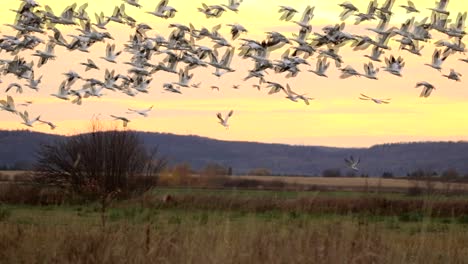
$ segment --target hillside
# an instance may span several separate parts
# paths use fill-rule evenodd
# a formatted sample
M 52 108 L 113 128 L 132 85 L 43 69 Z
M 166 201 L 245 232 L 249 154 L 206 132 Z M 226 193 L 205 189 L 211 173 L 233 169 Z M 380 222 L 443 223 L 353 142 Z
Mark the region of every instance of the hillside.
M 468 142 L 432 142 L 377 145 L 369 148 L 339 148 L 308 146 L 297 146 L 278 144 L 269 144 L 249 142 L 236 142 L 222 141 L 195 136 L 184 136 L 169 134 L 138 132 L 147 147 L 152 148 L 158 145 L 161 152 L 169 157 L 171 163 L 189 162 L 196 170 L 210 163 L 217 163 L 232 167 L 235 173 L 244 173 L 254 168 L 267 168 L 276 174 L 313 175 L 319 175 L 326 169 L 336 168 L 346 172 L 343 159 L 351 155 L 361 157 L 361 172 L 373 176 L 379 176 L 384 172 L 390 172 L 396 175 L 405 175 L 409 172 L 419 169 L 441 172 L 451 168 L 458 170 L 462 174 L 468 173 Z M 22 131 L 0 131 L 0 166 L 5 165 L 11 166 L 16 165 L 23 166 L 34 163 L 36 151 L 40 144 L 62 139 L 63 136 L 52 135 L 21 130 Z

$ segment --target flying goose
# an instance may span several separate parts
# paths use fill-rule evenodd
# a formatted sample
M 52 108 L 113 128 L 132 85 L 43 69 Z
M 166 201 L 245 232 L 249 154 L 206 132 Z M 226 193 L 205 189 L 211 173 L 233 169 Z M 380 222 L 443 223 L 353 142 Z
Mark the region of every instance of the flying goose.
M 414 3 L 410 0 L 407 1 L 408 4 L 406 5 L 400 5 L 400 7 L 404 8 L 404 10 L 405 8 L 408 14 L 411 13 L 418 13 L 420 12 L 416 7 Z
M 9 95 L 7 95 L 7 100 L 0 100 L 0 109 L 16 114 L 18 113 L 16 109 L 15 104 L 13 98 Z
M 368 100 L 372 101 L 377 104 L 389 104 L 391 99 L 379 99 L 373 98 L 363 94 L 359 94 L 362 95 L 358 98 L 361 100 Z
M 379 71 L 379 69 L 378 68 L 374 68 L 374 66 L 372 62 L 368 62 L 370 63 L 364 64 L 364 68 L 365 72 L 364 76 L 370 79 L 377 80 L 378 78 L 376 76 Z
M 122 52 L 123 51 L 114 52 L 115 50 L 115 44 L 109 45 L 111 44 L 107 44 L 106 49 L 106 56 L 104 57 L 99 57 L 101 58 L 112 63 L 116 63 L 116 59 Z
M 130 114 L 132 113 L 136 113 L 145 117 L 147 117 L 149 112 L 153 109 L 153 105 L 149 107 L 149 108 L 141 110 L 133 109 L 129 109 L 131 108 L 127 109 L 131 112 L 126 112 Z
M 423 87 L 423 89 L 420 95 L 420 97 L 424 97 L 426 98 L 430 96 L 432 91 L 432 90 L 436 89 L 433 85 L 425 81 L 417 83 L 415 88 L 422 87 Z
M 10 83 L 6 89 L 5 92 L 6 93 L 11 89 L 14 87 L 16 88 L 16 93 L 22 93 L 23 91 L 23 89 L 21 85 L 17 83 Z
M 221 113 L 218 112 L 217 115 L 216 115 L 219 120 L 219 123 L 227 129 L 229 128 L 228 122 L 229 118 L 233 115 L 233 110 L 232 110 L 225 116 L 227 117 L 223 118 Z
M 432 59 L 432 63 L 430 64 L 425 64 L 425 65 L 441 71 L 442 67 L 441 67 L 443 62 L 448 58 L 449 54 L 450 53 L 446 53 L 442 54 L 441 50 L 436 49 L 433 54 Z
M 29 115 L 27 111 L 24 111 L 24 113 L 20 112 L 18 113 L 23 120 L 23 124 L 27 126 L 32 127 L 34 123 L 40 119 L 40 116 L 35 117 L 37 118 L 31 119 L 30 120 Z
M 319 76 L 324 77 L 328 77 L 326 74 L 327 69 L 329 68 L 330 64 L 331 63 L 327 62 L 325 58 L 321 59 L 318 59 L 316 65 L 316 69 L 314 70 L 309 70 L 309 72 L 312 72 Z
M 88 70 L 94 69 L 99 70 L 99 68 L 91 59 L 87 59 L 87 62 L 85 63 L 80 63 L 81 65 L 86 66 L 85 72 L 86 71 L 90 71 Z
M 123 127 L 127 127 L 127 126 L 130 121 L 128 118 L 119 116 L 111 115 L 109 115 L 115 119 L 113 120 L 119 120 L 123 122 Z
M 348 157 L 350 158 L 345 158 L 344 160 L 347 166 L 348 167 L 353 170 L 355 171 L 359 171 L 359 168 L 356 166 L 358 166 L 360 162 L 360 158 L 359 157 L 356 161 L 353 156 Z
M 453 69 L 451 69 L 450 73 L 447 75 L 443 75 L 443 76 L 448 78 L 448 79 L 460 82 L 461 80 L 461 78 L 459 78 L 463 75 L 457 72 Z

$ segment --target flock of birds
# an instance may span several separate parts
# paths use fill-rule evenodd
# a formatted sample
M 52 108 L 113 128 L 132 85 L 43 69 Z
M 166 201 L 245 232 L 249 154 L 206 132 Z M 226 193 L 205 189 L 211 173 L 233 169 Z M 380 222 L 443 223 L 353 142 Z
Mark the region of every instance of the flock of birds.
M 6 75 L 15 75 L 18 81 L 9 84 L 5 91 L 7 98 L 0 101 L 0 109 L 19 116 L 23 120 L 22 124 L 31 127 L 37 122 L 49 125 L 51 129 L 57 128 L 55 124 L 40 117 L 31 117 L 27 110 L 21 112 L 16 106 L 28 107 L 32 101 L 16 105 L 11 92 L 22 93 L 25 87 L 38 91 L 41 87 L 42 76 L 36 77 L 34 70 L 59 58 L 54 54 L 57 46 L 70 52 L 89 53 L 89 48 L 100 41 L 108 44 L 98 63 L 89 57 L 76 67 L 84 67 L 84 71 L 101 71 L 101 62 L 130 65 L 126 73 L 105 69 L 103 79 L 88 78 L 72 70 L 62 74 L 66 77 L 60 84 L 57 92 L 50 94 L 58 99 L 81 105 L 86 98 L 105 96 L 103 91 L 120 92 L 132 97 L 142 93 L 149 93 L 153 76 L 161 72 L 171 73 L 178 76 L 178 81 L 164 83 L 162 88 L 167 92 L 181 94 L 185 88 L 200 88 L 201 83 L 192 83 L 194 68 L 210 70 L 219 78 L 235 71 L 231 64 L 237 48 L 239 58 L 253 61 L 253 67 L 242 81 L 258 80 L 252 87 L 259 90 L 268 89 L 268 94 L 284 93 L 285 97 L 294 102 L 301 101 L 308 105 L 313 98 L 296 92 L 290 86 L 269 80 L 266 76 L 271 71 L 289 78 L 297 77 L 301 67 L 309 67 L 308 71 L 326 79 L 332 61 L 341 72 L 340 78 L 358 77 L 362 76 L 377 81 L 380 69 L 401 78 L 405 63 L 404 57 L 391 55 L 382 59 L 384 53 L 391 53 L 390 40 L 398 42 L 400 52 L 408 52 L 407 56 L 422 56 L 423 43 L 433 42 L 435 48 L 432 58 L 426 65 L 441 72 L 446 59 L 458 53 L 464 54 L 466 49 L 464 45 L 466 12 L 458 14 L 453 22 L 447 9 L 449 0 L 440 0 L 431 8 L 432 15 L 421 20 L 411 17 L 399 27 L 390 27 L 390 21 L 397 11 L 393 8 L 395 0 L 387 0 L 380 6 L 376 0 L 370 0 L 367 10 L 363 12 L 350 2 L 339 4 L 343 10 L 340 15 L 341 23 L 323 27 L 321 31 L 313 32 L 311 22 L 314 16 L 315 7 L 307 6 L 299 19 L 295 20 L 296 15 L 301 12 L 290 6 L 279 6 L 279 20 L 293 23 L 298 26 L 298 32 L 289 37 L 275 31 L 266 32 L 265 38 L 260 41 L 240 36 L 247 34 L 248 30 L 240 24 L 227 24 L 231 33 L 228 38 L 220 33 L 221 25 L 210 28 L 196 28 L 191 24 L 170 23 L 169 28 L 173 31 L 166 37 L 161 35 L 149 36 L 148 32 L 154 29 L 150 25 L 138 21 L 126 13 L 126 8 L 143 8 L 137 0 L 126 0 L 109 15 L 96 13 L 94 22 L 87 12 L 87 4 L 77 7 L 76 3 L 66 8 L 59 16 L 48 6 L 42 7 L 36 0 L 22 0 L 18 10 L 11 10 L 17 14 L 14 24 L 5 24 L 16 31 L 16 35 L 3 35 L 0 39 L 0 51 L 11 55 L 10 59 L 0 58 L 0 72 Z M 207 18 L 215 20 L 227 12 L 240 12 L 243 0 L 228 0 L 226 4 L 214 5 L 201 4 L 198 10 Z M 370 54 L 364 56 L 370 61 L 364 64 L 364 72 L 360 72 L 349 65 L 343 67 L 344 59 L 340 54 L 340 48 L 348 44 L 355 52 L 370 49 Z M 106 28 L 111 22 L 127 25 L 132 34 L 129 41 L 119 48 L 111 42 L 114 38 Z M 379 22 L 376 27 L 368 28 L 375 36 L 351 34 L 345 31 L 345 21 L 355 17 L 354 25 L 369 21 Z M 162 19 L 173 19 L 177 14 L 177 9 L 169 5 L 169 0 L 161 0 L 154 10 L 145 12 Z M 420 97 L 428 97 L 436 87 L 429 82 L 421 81 L 415 85 L 422 88 Z M 391 98 L 374 98 L 362 93 L 359 99 L 381 104 L 390 104 Z M 421 10 L 408 0 L 406 5 L 399 5 L 409 16 Z M 220 112 L 216 115 L 221 125 L 228 128 L 228 121 L 235 111 L 231 110 L 223 116 Z M 75 27 L 79 34 L 63 35 L 56 25 Z M 440 75 L 454 81 L 461 81 L 461 74 L 452 68 L 447 74 Z M 128 109 L 127 114 L 136 114 L 146 117 L 153 107 L 145 109 Z M 279 60 L 270 58 L 271 52 L 287 47 Z M 114 119 L 122 121 L 125 128 L 130 121 L 129 116 L 111 115 Z M 21 54 L 28 50 L 39 60 L 28 62 Z M 433 40 L 432 32 L 440 32 L 447 39 Z M 131 56 L 130 61 L 120 61 L 123 51 Z M 154 54 L 166 57 L 161 62 L 152 58 Z M 315 67 L 309 66 L 314 53 L 316 57 Z M 350 168 L 358 164 L 350 158 Z M 211 89 L 220 91 L 220 87 L 212 84 Z M 41 44 L 45 45 L 44 49 L 35 49 Z M 231 88 L 237 89 L 241 86 L 237 84 Z M 459 59 L 468 64 L 468 59 Z M 376 66 L 383 61 L 384 66 Z M 203 41 L 212 45 L 203 45 Z M 75 85 L 79 79 L 81 85 Z

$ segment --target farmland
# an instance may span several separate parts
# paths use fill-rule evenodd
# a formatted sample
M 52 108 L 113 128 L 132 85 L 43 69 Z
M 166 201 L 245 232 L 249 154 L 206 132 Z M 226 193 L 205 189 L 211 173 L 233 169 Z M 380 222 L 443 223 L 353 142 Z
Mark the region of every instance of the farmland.
M 32 196 L 22 202 L 4 202 L 0 207 L 0 263 L 147 263 L 156 261 L 160 263 L 440 263 L 467 263 L 468 250 L 465 246 L 468 242 L 468 195 L 463 191 L 464 185 L 458 184 L 458 193 L 448 195 L 444 193 L 444 183 L 436 183 L 435 193 L 424 193 L 412 196 L 404 192 L 386 192 L 370 187 L 367 191 L 325 190 L 251 190 L 218 188 L 166 187 L 155 188 L 142 195 L 127 200 L 115 200 L 104 213 L 96 202 L 78 202 L 71 200 L 59 202 L 33 202 L 48 194 L 42 190 L 35 194 L 34 187 L 3 182 L 2 194 L 20 194 Z M 281 179 L 288 182 L 290 186 L 311 185 L 360 188 L 372 185 L 402 189 L 413 187 L 405 180 L 383 180 L 352 178 L 347 179 L 254 177 L 245 176 L 241 178 L 270 181 Z

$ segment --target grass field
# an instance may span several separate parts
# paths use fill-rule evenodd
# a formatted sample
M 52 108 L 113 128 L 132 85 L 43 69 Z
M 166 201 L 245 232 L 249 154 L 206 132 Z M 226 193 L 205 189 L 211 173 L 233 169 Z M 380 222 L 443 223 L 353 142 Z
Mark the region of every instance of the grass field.
M 290 185 L 303 186 L 310 186 L 326 188 L 331 190 L 335 189 L 344 190 L 362 190 L 366 188 L 375 190 L 378 189 L 394 191 L 404 191 L 415 186 L 425 187 L 429 183 L 426 181 L 420 181 L 410 180 L 403 178 L 390 179 L 382 178 L 341 177 L 337 178 L 315 177 L 282 176 L 254 176 L 245 175 L 241 176 L 231 176 L 228 178 L 235 180 L 253 180 L 261 182 L 283 182 Z M 445 190 L 448 188 L 455 191 L 468 191 L 468 183 L 451 183 L 436 181 L 430 181 L 431 187 L 435 190 Z M 28 175 L 28 171 L 0 171 L 0 181 L 12 181 L 24 179 L 24 175 Z
M 405 180 L 392 179 L 273 177 L 234 176 L 231 178 L 269 182 L 281 180 L 290 184 L 283 190 L 242 189 L 232 188 L 179 188 L 157 187 L 140 196 L 128 200 L 114 201 L 103 214 L 98 203 L 86 203 L 63 199 L 63 193 L 42 189 L 30 184 L 17 184 L 14 180 L 26 179 L 24 171 L 11 174 L 3 172 L 13 182 L 4 182 L 0 187 L 0 263 L 275 263 L 468 263 L 468 192 L 464 191 L 465 184 L 455 184 L 459 191 L 448 194 L 446 183 L 430 183 L 433 192 L 424 191 L 415 195 L 405 191 L 388 191 L 412 189 L 416 183 Z M 306 191 L 301 188 L 290 190 L 291 186 L 317 186 L 326 187 Z M 428 183 L 418 182 L 423 187 Z
M 130 200 L 114 202 L 106 214 L 107 224 L 103 227 L 101 223 L 101 215 L 98 204 L 46 206 L 33 206 L 6 204 L 0 205 L 0 263 L 468 263 L 468 214 L 432 216 L 438 203 L 461 201 L 462 197 L 427 197 L 409 198 L 401 194 L 380 194 L 348 192 L 235 191 L 163 188 L 153 190 L 145 195 Z M 373 202 L 380 199 L 389 202 L 398 201 L 421 202 L 417 207 L 406 211 L 393 210 L 391 214 L 372 209 Z M 339 201 L 361 204 L 363 210 L 340 211 Z M 173 201 L 163 202 L 161 198 L 168 194 L 173 195 Z M 315 204 L 310 201 L 332 201 L 336 203 Z
M 230 178 L 237 179 L 237 178 L 244 179 L 248 179 L 262 181 L 281 181 L 289 184 L 306 185 L 312 186 L 348 189 L 363 188 L 365 187 L 373 189 L 381 188 L 398 190 L 399 189 L 407 189 L 416 185 L 423 186 L 428 183 L 424 181 L 415 181 L 402 178 L 398 179 L 371 178 L 349 177 L 330 178 L 322 177 L 289 177 L 267 176 L 233 176 Z M 464 183 L 451 183 L 450 188 L 457 190 L 468 190 L 468 184 Z M 433 188 L 437 190 L 442 190 L 447 188 L 447 183 L 443 182 L 433 181 Z

